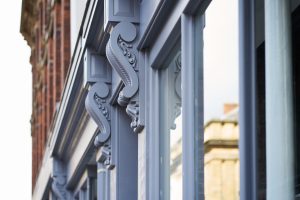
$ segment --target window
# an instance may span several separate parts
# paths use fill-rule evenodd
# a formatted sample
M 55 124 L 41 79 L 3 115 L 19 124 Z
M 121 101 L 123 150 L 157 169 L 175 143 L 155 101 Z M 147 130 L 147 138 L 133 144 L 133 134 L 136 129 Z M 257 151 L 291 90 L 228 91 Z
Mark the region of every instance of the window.
M 165 200 L 170 199 L 180 199 L 182 195 L 182 126 L 181 103 L 181 54 L 178 49 L 176 53 L 171 53 L 165 64 L 166 68 L 160 70 L 160 109 L 161 112 L 160 121 L 165 123 L 160 123 L 160 198 Z

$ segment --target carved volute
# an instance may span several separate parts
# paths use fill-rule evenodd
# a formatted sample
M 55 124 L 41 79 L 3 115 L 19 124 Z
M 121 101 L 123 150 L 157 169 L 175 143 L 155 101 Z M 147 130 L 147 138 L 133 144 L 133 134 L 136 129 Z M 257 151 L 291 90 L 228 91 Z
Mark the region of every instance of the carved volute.
M 117 24 L 110 35 L 110 39 L 106 47 L 106 51 L 107 57 L 112 66 L 120 76 L 125 86 L 119 95 L 118 102 L 121 106 L 125 106 L 129 104 L 130 99 L 137 93 L 139 85 L 138 75 L 137 74 L 138 68 L 137 64 L 136 49 L 133 44 L 135 39 L 136 39 L 137 31 L 135 27 L 132 23 L 124 22 L 120 22 L 122 23 Z
M 56 158 L 53 158 L 53 168 L 52 181 L 51 190 L 53 194 L 56 198 L 58 200 L 69 200 L 69 193 L 67 189 L 66 190 L 66 185 L 67 181 L 65 167 L 64 168 L 64 163 Z
M 65 187 L 66 183 L 66 176 L 65 176 L 61 174 L 55 174 L 57 175 L 53 175 L 52 180 L 52 185 L 51 187 L 52 191 L 57 198 L 59 200 L 68 200 L 67 197 L 67 192 Z
M 111 134 L 110 115 L 110 105 L 108 101 L 110 94 L 110 87 L 106 84 L 101 82 L 97 82 L 91 86 L 91 88 L 87 96 L 85 104 L 86 104 L 86 108 L 89 114 L 97 124 L 99 128 L 99 132 L 96 137 L 94 141 L 94 145 L 98 148 L 98 151 L 101 155 L 97 162 L 101 162 L 110 169 L 114 166 L 111 164 L 111 143 L 110 138 Z
M 104 145 L 109 139 L 111 134 L 110 119 L 110 106 L 108 103 L 108 99 L 110 94 L 110 90 L 107 84 L 101 82 L 97 82 L 91 86 L 91 88 L 88 94 L 85 102 L 85 106 L 87 111 L 92 118 L 97 124 L 99 128 L 100 132 L 96 137 L 94 143 L 96 147 L 100 147 Z
M 126 106 L 126 110 L 127 114 L 131 117 L 132 121 L 130 125 L 133 130 L 137 133 L 141 132 L 144 126 L 139 119 L 140 112 L 139 95 L 138 91 L 139 89 L 139 71 L 138 52 L 136 47 L 137 39 L 137 29 L 135 25 L 131 23 L 127 22 L 119 22 L 113 29 L 110 35 L 110 38 L 107 44 L 106 49 L 107 58 L 113 68 L 118 74 L 121 78 L 125 86 L 120 92 L 118 98 L 118 104 L 121 106 Z
M 85 63 L 85 78 L 88 85 L 89 89 L 87 96 L 85 100 L 85 106 L 87 111 L 90 116 L 96 123 L 98 127 L 99 131 L 94 140 L 94 144 L 97 149 L 97 162 L 101 162 L 105 166 L 108 168 L 112 168 L 113 166 L 111 163 L 111 105 L 109 102 L 111 95 L 111 68 L 108 63 L 105 57 L 100 56 L 96 53 L 89 49 L 87 49 Z
M 101 147 L 97 153 L 96 160 L 98 162 L 103 164 L 101 165 L 110 170 L 114 168 L 115 165 L 112 162 L 111 153 L 112 155 L 111 148 L 111 144 L 112 143 L 108 142 L 106 144 Z
M 171 102 L 172 112 L 171 123 L 170 121 L 171 127 L 169 128 L 174 129 L 176 129 L 175 120 L 181 113 L 181 52 L 178 52 L 173 60 L 172 60 L 170 68 L 171 67 L 173 66 L 172 70 L 174 70 L 174 76 L 171 77 L 174 77 L 174 94 Z

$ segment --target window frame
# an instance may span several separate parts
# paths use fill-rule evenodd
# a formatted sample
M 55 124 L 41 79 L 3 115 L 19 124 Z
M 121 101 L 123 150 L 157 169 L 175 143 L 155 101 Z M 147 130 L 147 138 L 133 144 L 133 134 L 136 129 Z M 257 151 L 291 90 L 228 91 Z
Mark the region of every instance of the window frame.
M 196 9 L 192 8 L 191 4 L 196 2 L 190 1 L 190 4 L 177 3 L 174 9 L 180 11 L 177 19 L 174 15 L 165 24 L 162 28 L 161 34 L 159 35 L 150 49 L 145 50 L 145 54 L 146 94 L 146 99 L 149 100 L 149 108 L 151 108 L 151 112 L 146 113 L 146 150 L 147 154 L 146 167 L 146 193 L 147 199 L 160 199 L 160 190 L 159 186 L 160 174 L 160 145 L 159 137 L 161 124 L 160 115 L 160 91 L 159 87 L 161 82 L 160 73 L 160 68 L 174 45 L 174 41 L 180 38 L 181 42 L 182 78 L 182 118 L 186 118 L 183 122 L 183 131 L 191 134 L 183 134 L 183 162 L 183 195 L 182 199 L 204 199 L 204 169 L 203 120 L 203 44 L 204 13 L 210 2 L 211 1 L 199 1 L 203 4 L 197 4 Z M 197 41 L 200 45 L 196 45 Z

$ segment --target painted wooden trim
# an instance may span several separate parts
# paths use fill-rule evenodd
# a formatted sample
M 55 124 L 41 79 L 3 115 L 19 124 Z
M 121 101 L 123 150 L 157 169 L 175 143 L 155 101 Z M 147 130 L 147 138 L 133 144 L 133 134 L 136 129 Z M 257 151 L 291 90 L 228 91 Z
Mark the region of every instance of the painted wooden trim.
M 67 179 L 67 188 L 70 189 L 74 189 L 83 173 L 86 167 L 87 163 L 91 160 L 95 153 L 95 151 L 94 140 L 98 132 L 97 125 L 94 121 L 90 118 L 84 130 L 81 138 L 77 144 L 76 147 L 70 157 L 66 163 Z
M 138 49 L 140 50 L 151 47 L 153 42 L 156 38 L 157 33 L 160 32 L 162 28 L 166 22 L 168 18 L 168 17 L 172 11 L 178 0 L 161 0 L 157 6 L 153 15 L 146 29 L 137 46 Z
M 62 99 L 59 108 L 56 113 L 51 129 L 52 134 L 50 143 L 51 149 L 51 155 L 56 155 L 63 158 L 65 150 L 60 149 L 64 146 L 68 146 L 69 145 L 62 144 L 61 140 L 66 142 L 72 140 L 68 136 L 72 131 L 66 134 L 66 125 L 74 127 L 69 127 L 69 129 L 74 129 L 76 125 L 78 125 L 76 120 L 71 123 L 69 118 L 70 112 L 74 112 L 74 103 L 79 100 L 73 97 L 82 98 L 86 95 L 86 90 L 82 88 L 83 61 L 83 57 L 85 52 L 86 45 L 88 45 L 87 41 L 93 41 L 97 40 L 97 48 L 95 51 L 101 52 L 100 46 L 105 47 L 108 37 L 103 31 L 93 32 L 95 30 L 102 30 L 103 24 L 96 23 L 95 16 L 102 15 L 104 14 L 100 12 L 103 5 L 103 1 L 99 0 L 91 0 L 87 7 L 85 11 L 84 17 L 81 24 L 81 31 L 86 23 L 87 32 L 97 33 L 95 34 L 88 34 L 86 39 L 82 37 L 82 30 L 78 37 L 74 52 L 73 52 L 68 74 L 67 75 L 65 87 L 62 94 Z M 73 119 L 80 119 L 80 113 L 79 111 L 77 117 L 73 117 Z M 78 110 L 82 109 L 82 103 L 79 103 L 80 109 L 76 108 Z M 66 140 L 62 140 L 62 137 L 69 138 Z M 90 27 L 94 25 L 98 27 L 93 27 L 93 30 Z M 81 88 L 79 92 L 77 88 Z M 92 6 L 93 9 L 89 8 Z M 102 48 L 102 52 L 104 51 Z M 91 21 L 89 20 L 94 19 Z M 81 102 L 82 100 L 78 101 Z
M 204 113 L 203 74 L 203 39 L 204 17 L 203 13 L 199 13 L 196 17 L 190 16 L 183 14 L 181 18 L 181 27 L 182 35 L 181 39 L 182 51 L 182 117 L 182 124 L 184 132 L 182 139 L 183 151 L 182 157 L 183 161 L 182 163 L 183 167 L 183 199 L 187 199 L 204 200 L 204 134 Z
M 256 56 L 255 37 L 255 0 L 241 0 L 239 6 L 239 50 L 240 54 L 239 65 L 239 84 L 240 88 L 239 101 L 239 124 L 240 134 L 239 138 L 240 168 L 240 197 L 244 200 L 253 200 L 257 199 L 257 160 L 256 156 L 257 152 L 257 121 L 256 117 L 257 113 L 257 82 L 256 61 L 255 54 Z
M 267 200 L 295 199 L 295 159 L 294 155 L 295 149 L 295 140 L 294 136 L 295 132 L 294 124 L 295 122 L 294 117 L 297 112 L 294 108 L 294 99 L 294 86 L 293 73 L 292 48 L 292 40 L 291 9 L 290 1 L 274 0 L 265 0 L 265 76 L 266 114 L 266 180 Z
M 120 22 L 137 23 L 139 23 L 140 17 L 139 0 L 104 0 L 104 5 L 105 9 L 104 16 L 104 29 L 107 33 L 116 23 Z

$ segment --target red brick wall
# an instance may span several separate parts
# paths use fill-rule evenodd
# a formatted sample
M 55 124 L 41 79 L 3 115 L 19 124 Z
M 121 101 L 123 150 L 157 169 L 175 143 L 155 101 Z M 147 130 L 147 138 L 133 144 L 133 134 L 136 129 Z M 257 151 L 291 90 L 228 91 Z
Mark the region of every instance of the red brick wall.
M 32 67 L 32 84 L 33 94 L 31 127 L 32 133 L 32 183 L 34 188 L 41 164 L 49 135 L 51 126 L 56 110 L 56 105 L 60 100 L 66 76 L 70 61 L 70 5 L 69 0 L 56 1 L 55 5 L 50 9 L 50 0 L 39 0 L 36 6 L 36 17 L 34 26 L 32 28 L 34 31 L 34 41 L 31 47 L 32 50 L 30 60 Z
M 65 45 L 61 45 L 61 61 L 62 65 L 61 72 L 61 80 L 65 80 L 65 78 L 67 74 L 68 68 L 70 61 L 70 0 L 61 0 L 61 15 L 63 18 L 62 17 L 61 30 L 61 42 Z M 64 81 L 62 81 L 63 86 L 64 85 Z
M 61 7 L 60 3 L 56 3 L 54 7 L 53 16 L 53 25 L 54 23 L 53 30 L 53 40 L 54 44 L 53 48 L 54 52 L 54 71 L 53 76 L 54 74 L 53 88 L 54 88 L 53 93 L 54 91 L 53 96 L 55 101 L 53 102 L 54 104 L 54 109 L 56 106 L 56 102 L 58 102 L 60 97 L 61 87 L 61 81 L 62 83 L 60 72 L 62 67 L 61 62 L 61 15 Z

